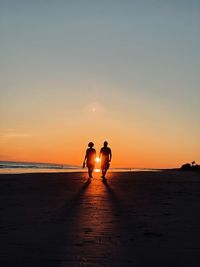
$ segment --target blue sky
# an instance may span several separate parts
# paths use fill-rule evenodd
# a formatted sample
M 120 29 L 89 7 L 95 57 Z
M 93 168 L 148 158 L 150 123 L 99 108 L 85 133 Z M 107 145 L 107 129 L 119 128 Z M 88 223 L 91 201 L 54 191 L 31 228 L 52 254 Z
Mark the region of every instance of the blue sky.
M 1 136 L 7 136 L 11 130 L 16 136 L 33 135 L 32 139 L 40 143 L 38 133 L 48 136 L 49 130 L 53 125 L 67 136 L 66 123 L 70 129 L 81 127 L 90 128 L 90 134 L 84 131 L 78 146 L 94 137 L 100 143 L 106 138 L 113 141 L 115 148 L 120 140 L 128 140 L 128 146 L 134 156 L 135 150 L 141 157 L 146 147 L 150 151 L 158 145 L 159 154 L 167 154 L 169 158 L 176 150 L 177 156 L 172 158 L 171 165 L 187 160 L 200 160 L 200 146 L 198 140 L 200 133 L 198 122 L 200 115 L 199 99 L 200 69 L 200 1 L 152 1 L 0 1 L 0 33 L 1 37 L 0 50 L 0 66 Z M 2 144 L 3 155 L 9 158 L 15 158 L 16 150 L 7 151 L 8 141 L 3 139 Z M 15 141 L 25 148 L 20 155 L 26 155 L 30 148 L 21 139 Z M 90 122 L 83 111 L 90 113 L 90 108 L 98 110 Z M 148 166 L 147 159 L 155 156 L 155 162 L 149 161 L 149 165 L 155 165 L 159 157 L 153 154 L 144 155 L 145 161 Z M 116 153 L 124 154 L 126 150 L 116 148 Z M 164 156 L 159 163 L 165 165 L 166 160 Z M 69 139 L 75 134 L 71 131 Z M 117 137 L 112 135 L 117 131 Z M 33 138 L 37 132 L 37 139 Z M 133 164 L 137 161 L 133 157 Z M 135 143 L 141 144 L 138 148 Z M 102 125 L 106 124 L 103 130 Z M 154 146 L 149 145 L 153 142 Z

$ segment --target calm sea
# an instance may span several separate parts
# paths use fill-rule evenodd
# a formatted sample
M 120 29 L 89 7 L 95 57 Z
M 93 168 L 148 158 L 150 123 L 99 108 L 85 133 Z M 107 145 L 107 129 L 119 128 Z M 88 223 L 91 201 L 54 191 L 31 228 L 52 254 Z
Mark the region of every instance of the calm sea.
M 88 168 L 81 168 L 81 166 L 78 166 L 63 164 L 42 163 L 28 162 L 18 162 L 4 161 L 0 161 L 0 174 L 7 174 L 28 173 L 32 173 L 53 172 L 86 172 Z M 131 171 L 157 171 L 159 170 L 153 169 L 141 169 L 131 168 L 133 169 L 127 168 L 110 168 L 109 172 L 110 171 L 126 171 L 124 172 Z M 100 171 L 98 168 L 94 171 L 98 172 Z
M 65 165 L 59 164 L 45 163 L 25 162 L 18 162 L 4 161 L 0 161 L 0 174 L 9 174 L 14 173 L 12 174 L 23 173 L 27 173 L 54 172 L 65 172 L 84 171 L 84 169 L 80 168 L 80 166 L 67 165 L 66 163 Z

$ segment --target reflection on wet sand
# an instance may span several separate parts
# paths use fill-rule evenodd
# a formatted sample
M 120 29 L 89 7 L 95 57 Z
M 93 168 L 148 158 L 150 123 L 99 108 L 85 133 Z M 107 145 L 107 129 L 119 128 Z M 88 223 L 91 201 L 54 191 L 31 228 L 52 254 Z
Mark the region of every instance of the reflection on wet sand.
M 117 256 L 118 252 L 116 246 L 119 235 L 118 228 L 118 221 L 117 214 L 114 214 L 113 204 L 110 200 L 107 188 L 99 176 L 96 175 L 88 185 L 87 189 L 79 197 L 79 201 L 77 201 L 78 206 L 78 212 L 76 212 L 76 216 L 72 218 L 72 224 L 70 227 L 70 231 L 67 235 L 68 241 L 68 245 L 63 253 L 66 261 L 71 264 L 75 261 L 92 266 L 100 266 L 108 262 L 112 262 Z M 97 261 L 99 265 L 96 265 Z M 112 250 L 110 249 L 112 245 Z

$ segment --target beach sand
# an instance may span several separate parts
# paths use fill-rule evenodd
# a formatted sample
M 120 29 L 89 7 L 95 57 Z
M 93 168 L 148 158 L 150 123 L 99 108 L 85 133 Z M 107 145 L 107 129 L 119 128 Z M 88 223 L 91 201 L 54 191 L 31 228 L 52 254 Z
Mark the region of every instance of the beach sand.
M 156 267 L 175 266 L 200 266 L 200 174 L 193 172 L 184 172 L 172 170 L 157 172 L 146 172 L 108 173 L 107 183 L 101 182 L 100 173 L 95 173 L 92 181 L 87 183 L 87 173 L 53 173 L 31 174 L 0 175 L 0 266 L 24 266 L 28 267 L 49 266 L 148 266 Z

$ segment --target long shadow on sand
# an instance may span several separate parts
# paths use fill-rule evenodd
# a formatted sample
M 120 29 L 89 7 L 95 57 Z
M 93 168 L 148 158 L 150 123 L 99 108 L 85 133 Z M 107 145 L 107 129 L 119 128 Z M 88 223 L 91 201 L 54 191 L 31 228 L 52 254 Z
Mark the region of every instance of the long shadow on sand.
M 60 220 L 66 220 L 67 217 L 70 224 L 70 217 L 75 216 L 76 213 L 78 213 L 82 199 L 89 186 L 92 180 L 88 179 L 79 190 L 68 204 L 67 202 L 63 210 L 63 213 L 59 219 Z
M 53 210 L 43 221 L 29 224 L 24 226 L 25 228 L 20 227 L 20 228 L 15 234 L 6 248 L 6 254 L 3 255 L 1 250 L 0 257 L 0 264 L 5 267 L 10 266 L 27 266 L 31 267 L 40 266 L 44 267 L 48 266 L 60 266 L 61 263 L 70 261 L 71 267 L 75 256 L 70 254 L 74 252 L 71 249 L 72 236 L 73 232 L 73 227 L 76 222 L 80 209 L 80 203 L 91 182 L 87 180 L 71 200 L 66 201 L 63 196 L 60 201 L 66 204 L 58 210 Z
M 135 241 L 140 233 L 144 226 L 142 222 L 138 218 L 134 211 L 126 206 L 112 187 L 106 180 L 103 183 L 106 189 L 112 208 L 113 212 L 113 216 L 117 219 L 116 222 L 116 229 L 115 233 L 116 243 L 116 251 L 118 251 L 117 256 L 115 259 L 116 266 L 133 266 L 135 262 L 134 257 L 135 252 L 134 251 Z
M 43 226 L 43 235 L 44 239 L 47 239 L 41 247 L 43 251 L 43 255 L 46 253 L 48 260 L 44 259 L 44 261 L 41 266 L 49 266 L 49 263 L 54 264 L 57 266 L 64 263 L 73 267 L 76 262 L 76 256 L 74 252 L 74 247 L 79 239 L 78 235 L 77 237 L 78 232 L 76 232 L 77 222 L 79 220 L 80 214 L 81 205 L 83 201 L 85 194 L 89 187 L 91 180 L 88 179 L 70 201 L 67 201 L 60 214 L 56 214 L 56 216 L 49 219 L 47 224 Z M 49 243 L 48 247 L 45 246 Z

